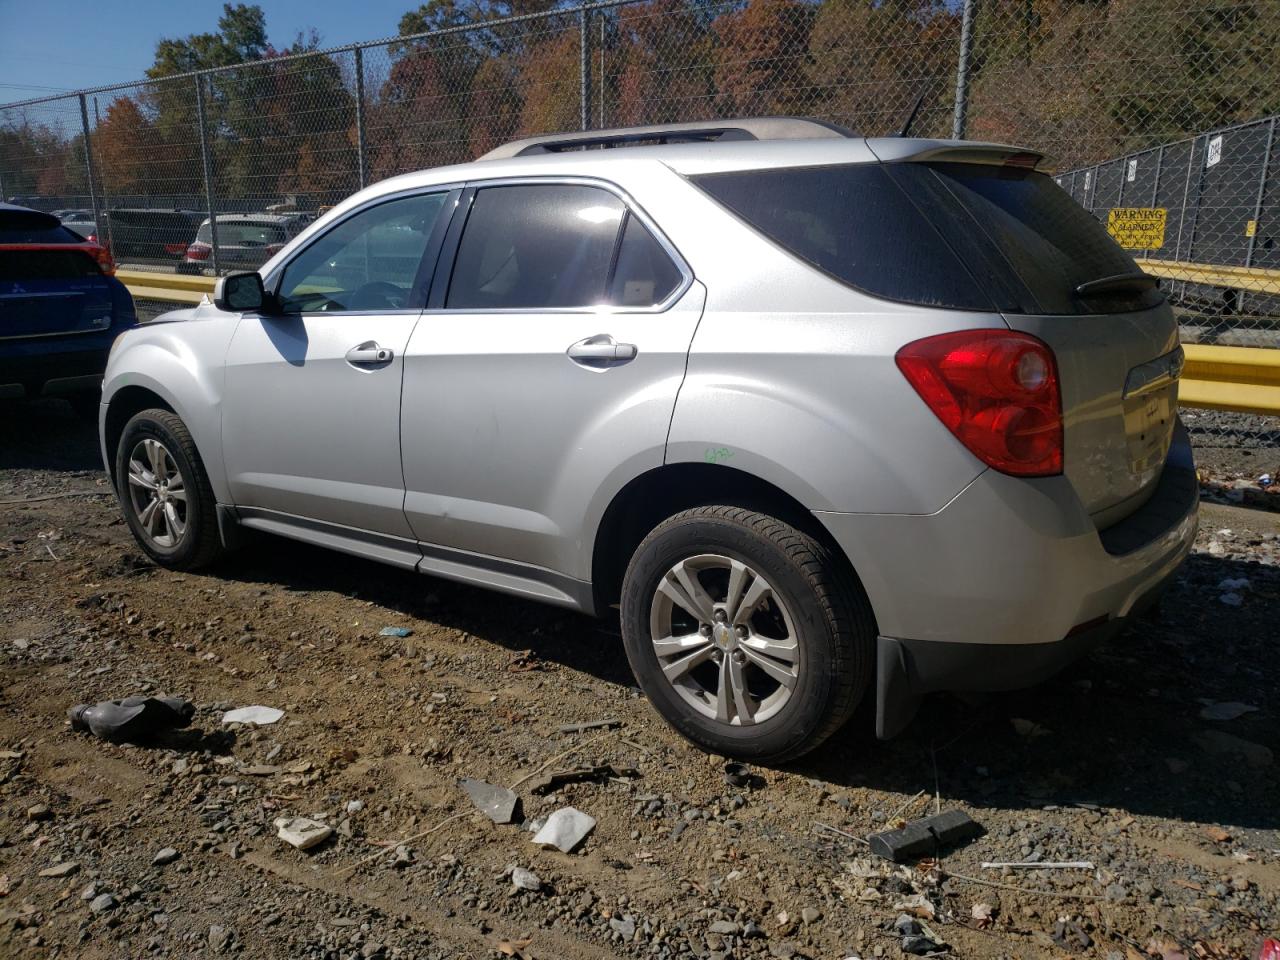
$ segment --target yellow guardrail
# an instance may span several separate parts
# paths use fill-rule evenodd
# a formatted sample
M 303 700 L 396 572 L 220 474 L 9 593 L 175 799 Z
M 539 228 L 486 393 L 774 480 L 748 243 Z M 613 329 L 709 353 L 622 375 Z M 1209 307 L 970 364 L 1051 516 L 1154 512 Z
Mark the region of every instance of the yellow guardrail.
M 1185 344 L 1186 361 L 1179 387 L 1179 403 L 1184 406 L 1269 415 L 1280 414 L 1280 349 L 1273 349 L 1190 344 Z
M 1165 279 L 1185 281 L 1205 285 L 1280 295 L 1280 270 L 1263 268 L 1195 263 L 1190 262 L 1139 258 L 1135 262 L 1148 274 Z
M 115 275 L 136 298 L 162 300 L 193 304 L 198 303 L 205 294 L 212 294 L 216 278 L 197 275 L 187 275 L 124 269 L 118 269 Z
M 1280 414 L 1280 350 L 1193 344 L 1184 345 L 1187 360 L 1179 389 L 1180 403 L 1185 406 L 1272 415 Z M 205 294 L 212 294 L 215 278 L 119 269 L 116 274 L 135 297 L 197 304 Z M 1152 267 L 1196 266 L 1207 277 L 1210 271 L 1242 271 L 1246 268 L 1218 267 L 1162 261 L 1138 261 L 1149 272 L 1159 274 Z M 1280 271 L 1251 270 L 1252 275 L 1277 274 L 1275 290 L 1280 290 Z M 1213 276 L 1226 276 L 1225 272 Z

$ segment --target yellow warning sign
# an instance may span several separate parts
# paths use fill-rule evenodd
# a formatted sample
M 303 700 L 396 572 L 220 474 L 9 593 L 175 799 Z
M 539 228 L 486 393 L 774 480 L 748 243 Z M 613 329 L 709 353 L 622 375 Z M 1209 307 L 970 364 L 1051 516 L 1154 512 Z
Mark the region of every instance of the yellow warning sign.
M 1108 231 L 1121 247 L 1131 250 L 1155 250 L 1163 247 L 1167 212 L 1166 208 L 1113 208 L 1108 212 L 1107 225 Z
M 1257 223 L 1255 219 L 1251 219 L 1247 221 L 1245 229 L 1245 237 L 1252 238 L 1256 236 L 1256 231 Z

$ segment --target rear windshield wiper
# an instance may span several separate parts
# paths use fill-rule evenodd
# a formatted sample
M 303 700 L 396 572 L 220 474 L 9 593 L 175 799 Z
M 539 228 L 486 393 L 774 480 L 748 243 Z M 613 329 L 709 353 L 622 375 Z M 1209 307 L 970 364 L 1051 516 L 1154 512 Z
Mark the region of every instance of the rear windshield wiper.
M 1076 286 L 1076 294 L 1083 297 L 1132 294 L 1144 292 L 1158 286 L 1158 278 L 1144 273 L 1126 273 L 1095 279 Z

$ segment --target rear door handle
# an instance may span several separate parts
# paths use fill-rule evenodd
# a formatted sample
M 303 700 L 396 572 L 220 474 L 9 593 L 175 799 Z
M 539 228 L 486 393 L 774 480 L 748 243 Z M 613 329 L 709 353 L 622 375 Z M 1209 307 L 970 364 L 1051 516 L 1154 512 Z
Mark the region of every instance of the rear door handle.
M 346 361 L 353 365 L 364 366 L 381 365 L 389 363 L 394 357 L 394 353 L 390 348 L 382 347 L 374 341 L 368 341 L 351 348 L 345 355 Z
M 567 349 L 567 354 L 570 359 L 588 366 L 598 366 L 626 362 L 636 358 L 638 351 L 635 344 L 615 342 L 610 335 L 597 335 L 574 343 Z

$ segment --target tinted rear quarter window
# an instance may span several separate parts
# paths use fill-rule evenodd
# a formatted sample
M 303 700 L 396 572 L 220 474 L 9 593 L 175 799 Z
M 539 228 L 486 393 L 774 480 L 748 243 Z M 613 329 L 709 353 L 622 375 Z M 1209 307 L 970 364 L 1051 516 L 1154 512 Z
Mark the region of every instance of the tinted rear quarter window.
M 1159 292 L 1148 290 L 1083 299 L 1075 293 L 1080 283 L 1140 271 L 1102 226 L 1046 175 L 1023 169 L 979 164 L 897 163 L 758 170 L 695 177 L 695 183 L 770 240 L 839 281 L 877 297 L 927 306 L 1037 314 L 1081 314 L 1143 309 L 1161 301 Z
M 698 186 L 778 245 L 845 284 L 886 299 L 938 306 L 990 311 L 994 305 L 932 225 L 878 163 L 821 167 L 759 170 L 710 175 L 694 178 Z
M 613 305 L 635 307 L 652 306 L 663 302 L 677 289 L 683 278 L 680 270 L 645 225 L 634 215 L 628 214 L 619 246 L 610 284 L 609 302 Z

